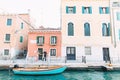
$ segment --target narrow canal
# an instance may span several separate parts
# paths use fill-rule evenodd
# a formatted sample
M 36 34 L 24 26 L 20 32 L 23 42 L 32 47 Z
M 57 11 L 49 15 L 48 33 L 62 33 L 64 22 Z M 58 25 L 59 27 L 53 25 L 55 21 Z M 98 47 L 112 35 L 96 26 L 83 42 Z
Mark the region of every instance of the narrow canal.
M 0 80 L 120 80 L 120 71 L 113 71 L 109 72 L 97 71 L 65 71 L 64 73 L 55 75 L 40 76 L 27 76 L 19 75 L 15 75 L 11 72 L 10 74 L 9 71 L 0 71 Z

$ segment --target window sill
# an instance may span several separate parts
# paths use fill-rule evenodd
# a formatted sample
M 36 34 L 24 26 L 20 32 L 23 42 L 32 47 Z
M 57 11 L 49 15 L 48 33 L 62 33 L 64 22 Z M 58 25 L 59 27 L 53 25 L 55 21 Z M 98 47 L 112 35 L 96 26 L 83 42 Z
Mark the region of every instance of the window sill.
M 4 43 L 12 43 L 9 41 L 4 41 Z
M 43 44 L 38 43 L 37 46 L 43 46 Z
M 56 44 L 49 44 L 52 46 L 56 46 Z

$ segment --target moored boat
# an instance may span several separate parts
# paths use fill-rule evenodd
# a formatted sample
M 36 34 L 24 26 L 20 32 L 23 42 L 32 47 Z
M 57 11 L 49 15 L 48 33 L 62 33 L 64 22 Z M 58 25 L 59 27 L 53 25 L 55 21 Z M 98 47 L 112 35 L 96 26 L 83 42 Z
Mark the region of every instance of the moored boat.
M 66 71 L 64 70 L 68 67 L 64 66 L 41 66 L 39 67 L 33 67 L 19 68 L 13 68 L 13 72 L 14 74 L 25 75 L 44 75 L 55 74 L 62 73 L 64 71 Z

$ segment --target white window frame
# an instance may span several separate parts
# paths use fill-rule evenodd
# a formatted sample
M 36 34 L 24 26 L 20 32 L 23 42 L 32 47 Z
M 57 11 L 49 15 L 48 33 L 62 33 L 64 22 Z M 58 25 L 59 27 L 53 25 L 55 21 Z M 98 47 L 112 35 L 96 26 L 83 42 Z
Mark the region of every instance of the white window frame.
M 57 36 L 52 36 L 50 37 L 50 45 L 56 45 L 57 44 Z M 52 39 L 52 38 L 54 38 Z M 52 40 L 53 40 L 53 41 Z
M 44 43 L 44 36 L 38 36 L 39 38 L 38 37 L 39 43 L 36 44 L 38 45 L 43 45 Z
M 55 48 L 51 48 L 50 50 L 50 56 L 52 57 L 56 57 L 57 55 L 57 49 Z M 55 50 L 55 55 L 51 55 L 53 53 L 54 54 L 54 52 L 51 53 L 51 50 Z
M 74 7 L 68 7 L 68 13 L 74 13 Z
M 8 49 L 4 49 L 4 56 L 5 56 L 9 56 L 10 52 L 10 50 Z M 8 53 L 7 55 L 5 54 L 5 50 L 9 52 Z

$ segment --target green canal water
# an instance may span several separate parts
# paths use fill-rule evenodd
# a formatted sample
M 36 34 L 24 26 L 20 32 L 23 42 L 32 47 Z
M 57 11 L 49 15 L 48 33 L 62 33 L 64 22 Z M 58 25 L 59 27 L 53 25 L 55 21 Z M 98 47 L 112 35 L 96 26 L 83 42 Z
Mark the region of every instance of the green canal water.
M 66 71 L 61 74 L 54 75 L 40 76 L 25 76 L 21 75 L 23 76 L 19 75 L 15 75 L 11 72 L 10 74 L 9 71 L 0 71 L 0 80 L 120 80 L 120 71 L 105 72 L 99 71 Z

